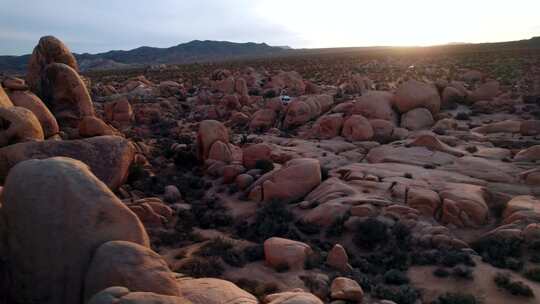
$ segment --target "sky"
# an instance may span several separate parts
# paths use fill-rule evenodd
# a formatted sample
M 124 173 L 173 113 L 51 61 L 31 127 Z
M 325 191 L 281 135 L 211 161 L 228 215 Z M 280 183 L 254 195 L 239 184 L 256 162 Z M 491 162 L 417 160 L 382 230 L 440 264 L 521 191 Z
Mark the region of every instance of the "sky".
M 237 42 L 265 42 L 271 45 L 286 45 L 296 48 L 311 48 L 361 46 L 421 46 L 459 42 L 490 42 L 526 39 L 540 35 L 540 0 L 368 0 L 132 0 L 0 0 L 0 55 L 18 55 L 30 53 L 40 37 L 46 35 L 53 35 L 64 41 L 72 51 L 79 53 L 96 53 L 111 50 L 127 50 L 142 46 L 167 47 L 194 40 L 223 40 Z

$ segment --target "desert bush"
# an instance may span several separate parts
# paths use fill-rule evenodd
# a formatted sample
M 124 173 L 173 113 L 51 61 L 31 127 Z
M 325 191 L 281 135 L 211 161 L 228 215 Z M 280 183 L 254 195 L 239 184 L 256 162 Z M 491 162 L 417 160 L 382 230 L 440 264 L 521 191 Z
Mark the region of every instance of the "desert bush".
M 261 208 L 258 209 L 253 223 L 249 224 L 245 222 L 237 225 L 236 229 L 238 234 L 243 238 L 260 243 L 271 237 L 283 237 L 291 239 L 297 239 L 299 238 L 294 236 L 295 232 L 292 226 L 294 219 L 293 214 L 289 211 L 284 203 L 276 200 L 264 204 Z
M 456 266 L 452 271 L 452 275 L 455 277 L 464 279 L 471 280 L 473 279 L 473 274 L 472 269 L 464 266 Z
M 230 250 L 234 247 L 233 242 L 222 237 L 218 237 L 208 241 L 202 246 L 200 248 L 195 254 L 199 256 L 205 257 L 216 256 L 221 256 L 225 252 Z
M 249 262 L 253 262 L 261 260 L 264 260 L 265 256 L 264 255 L 264 246 L 262 245 L 254 245 L 252 246 L 248 246 L 244 248 L 244 255 L 245 259 Z
M 504 238 L 495 237 L 483 240 L 482 240 L 472 245 L 474 249 L 481 254 L 483 260 L 491 264 L 496 267 L 503 268 L 507 268 L 511 267 L 513 269 L 519 268 L 521 265 L 514 260 L 509 259 L 511 258 L 518 259 L 518 262 L 522 254 L 522 247 L 523 241 L 518 238 Z
M 252 294 L 261 300 L 266 295 L 278 292 L 278 287 L 274 282 L 269 283 L 261 282 L 257 280 L 252 280 L 245 278 L 238 279 L 234 283 L 239 287 Z
M 373 289 L 372 294 L 373 296 L 380 299 L 384 299 L 393 301 L 398 304 L 414 304 L 419 296 L 419 292 L 413 288 L 407 285 L 403 285 L 396 287 L 394 286 L 378 285 Z
M 290 269 L 289 265 L 286 263 L 282 263 L 278 265 L 277 265 L 274 267 L 275 271 L 281 273 L 289 271 Z
M 224 268 L 222 264 L 218 258 L 214 257 L 193 257 L 184 263 L 177 269 L 174 271 L 178 272 L 183 273 L 192 277 L 198 278 L 207 277 L 218 277 L 223 274 Z
M 531 268 L 525 272 L 525 276 L 529 279 L 533 281 L 540 282 L 540 268 Z
M 522 282 L 518 281 L 512 281 L 510 275 L 506 273 L 497 273 L 494 278 L 494 281 L 499 288 L 506 290 L 513 295 L 517 296 L 530 297 L 534 297 L 534 294 L 531 288 Z
M 365 220 L 358 223 L 353 240 L 356 246 L 368 249 L 372 249 L 379 245 L 379 244 L 384 243 L 388 240 L 389 236 L 388 228 L 385 223 L 375 218 L 369 218 Z
M 346 216 L 340 217 L 339 217 L 327 228 L 326 232 L 326 236 L 329 237 L 338 237 L 342 235 L 345 229 L 344 224 L 348 218 L 347 214 Z
M 404 272 L 395 269 L 391 269 L 384 274 L 384 281 L 386 284 L 397 285 L 408 284 L 409 280 L 407 276 Z
M 195 218 L 198 222 L 199 227 L 206 229 L 217 228 L 222 227 L 229 226 L 233 223 L 233 219 L 230 215 L 227 209 L 222 204 L 219 200 L 215 199 L 207 199 L 202 201 L 191 204 L 193 214 Z
M 481 302 L 475 298 L 474 295 L 461 293 L 446 293 L 444 294 L 439 296 L 437 300 L 431 303 L 434 304 L 478 304 Z
M 263 173 L 266 173 L 272 171 L 274 168 L 274 164 L 271 160 L 261 159 L 256 161 L 255 166 L 256 169 L 260 169 Z
M 450 276 L 450 272 L 444 268 L 438 267 L 433 271 L 433 275 L 437 276 L 438 277 L 444 278 Z

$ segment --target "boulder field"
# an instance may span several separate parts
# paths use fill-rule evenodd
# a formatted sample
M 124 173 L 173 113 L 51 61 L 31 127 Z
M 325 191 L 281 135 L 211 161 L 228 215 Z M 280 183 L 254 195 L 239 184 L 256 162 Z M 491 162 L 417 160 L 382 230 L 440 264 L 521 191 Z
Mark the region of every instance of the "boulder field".
M 41 38 L 30 57 L 26 76 L 0 75 L 0 303 L 29 304 L 149 304 L 354 303 L 383 304 L 446 303 L 470 290 L 482 303 L 534 303 L 540 295 L 540 104 L 539 77 L 533 68 L 523 71 L 523 79 L 501 77 L 487 62 L 476 70 L 459 56 L 410 56 L 337 64 L 330 68 L 323 62 L 272 60 L 253 69 L 246 63 L 187 66 L 158 66 L 142 70 L 81 73 L 76 58 L 61 40 L 50 36 Z M 530 67 L 525 56 L 522 67 Z

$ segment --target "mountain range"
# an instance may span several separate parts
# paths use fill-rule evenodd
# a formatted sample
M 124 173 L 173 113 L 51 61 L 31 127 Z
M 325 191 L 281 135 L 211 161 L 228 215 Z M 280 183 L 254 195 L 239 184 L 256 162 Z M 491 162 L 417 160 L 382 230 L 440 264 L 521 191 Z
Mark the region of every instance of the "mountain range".
M 388 47 L 329 48 L 325 49 L 293 49 L 287 46 L 271 46 L 265 43 L 238 43 L 223 41 L 196 40 L 167 48 L 161 48 L 145 46 L 126 51 L 117 50 L 96 54 L 74 54 L 82 71 L 115 69 L 166 64 L 178 64 L 212 62 L 234 59 L 255 58 L 272 55 L 279 55 L 301 53 L 331 53 L 338 49 L 345 51 L 375 50 Z M 491 43 L 451 43 L 446 45 L 434 46 L 432 48 L 444 48 L 448 50 L 465 49 L 469 51 L 487 51 L 521 49 L 525 48 L 540 49 L 540 37 L 535 37 L 525 40 Z M 26 70 L 30 55 L 21 56 L 0 56 L 0 72 L 10 72 L 21 73 Z
M 257 57 L 284 52 L 288 49 L 282 46 L 276 47 L 268 45 L 264 43 L 238 43 L 223 41 L 205 41 L 195 40 L 190 42 L 181 44 L 167 48 L 161 48 L 145 46 L 126 51 L 117 50 L 96 54 L 74 54 L 79 64 L 80 69 L 84 71 L 87 70 L 110 69 L 163 64 L 183 64 L 187 63 L 219 61 L 240 58 Z M 0 71 L 9 72 L 25 72 L 30 55 L 24 55 L 22 56 L 0 56 Z

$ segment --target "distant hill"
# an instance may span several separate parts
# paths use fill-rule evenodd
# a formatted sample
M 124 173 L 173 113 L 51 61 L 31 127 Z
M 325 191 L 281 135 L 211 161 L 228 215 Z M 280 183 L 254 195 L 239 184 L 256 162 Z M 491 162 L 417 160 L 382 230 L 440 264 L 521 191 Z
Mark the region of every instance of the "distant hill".
M 257 57 L 286 51 L 283 48 L 270 46 L 264 43 L 236 43 L 224 41 L 202 41 L 197 40 L 167 48 L 160 48 L 143 46 L 132 50 L 124 51 L 112 51 L 96 54 L 74 54 L 77 59 L 82 70 L 110 69 L 163 64 L 176 64 L 219 61 L 247 57 Z M 0 56 L 0 71 L 19 72 L 25 71 L 30 55 L 25 55 L 21 56 Z
M 312 49 L 293 49 L 287 46 L 270 46 L 264 43 L 237 43 L 222 41 L 204 41 L 197 40 L 167 48 L 160 48 L 143 46 L 129 51 L 113 51 L 97 54 L 74 54 L 78 61 L 81 70 L 105 70 L 166 64 L 178 64 L 223 61 L 234 59 L 251 59 L 266 56 L 293 54 L 299 55 L 333 53 L 338 52 L 375 51 L 392 49 L 392 46 Z M 540 37 L 534 37 L 530 39 L 516 41 L 489 43 L 452 43 L 424 48 L 431 49 L 438 49 L 446 51 L 482 52 L 487 51 L 504 51 L 518 49 L 540 49 Z M 25 72 L 30 55 L 21 56 L 0 56 L 0 72 L 14 72 L 21 73 Z

